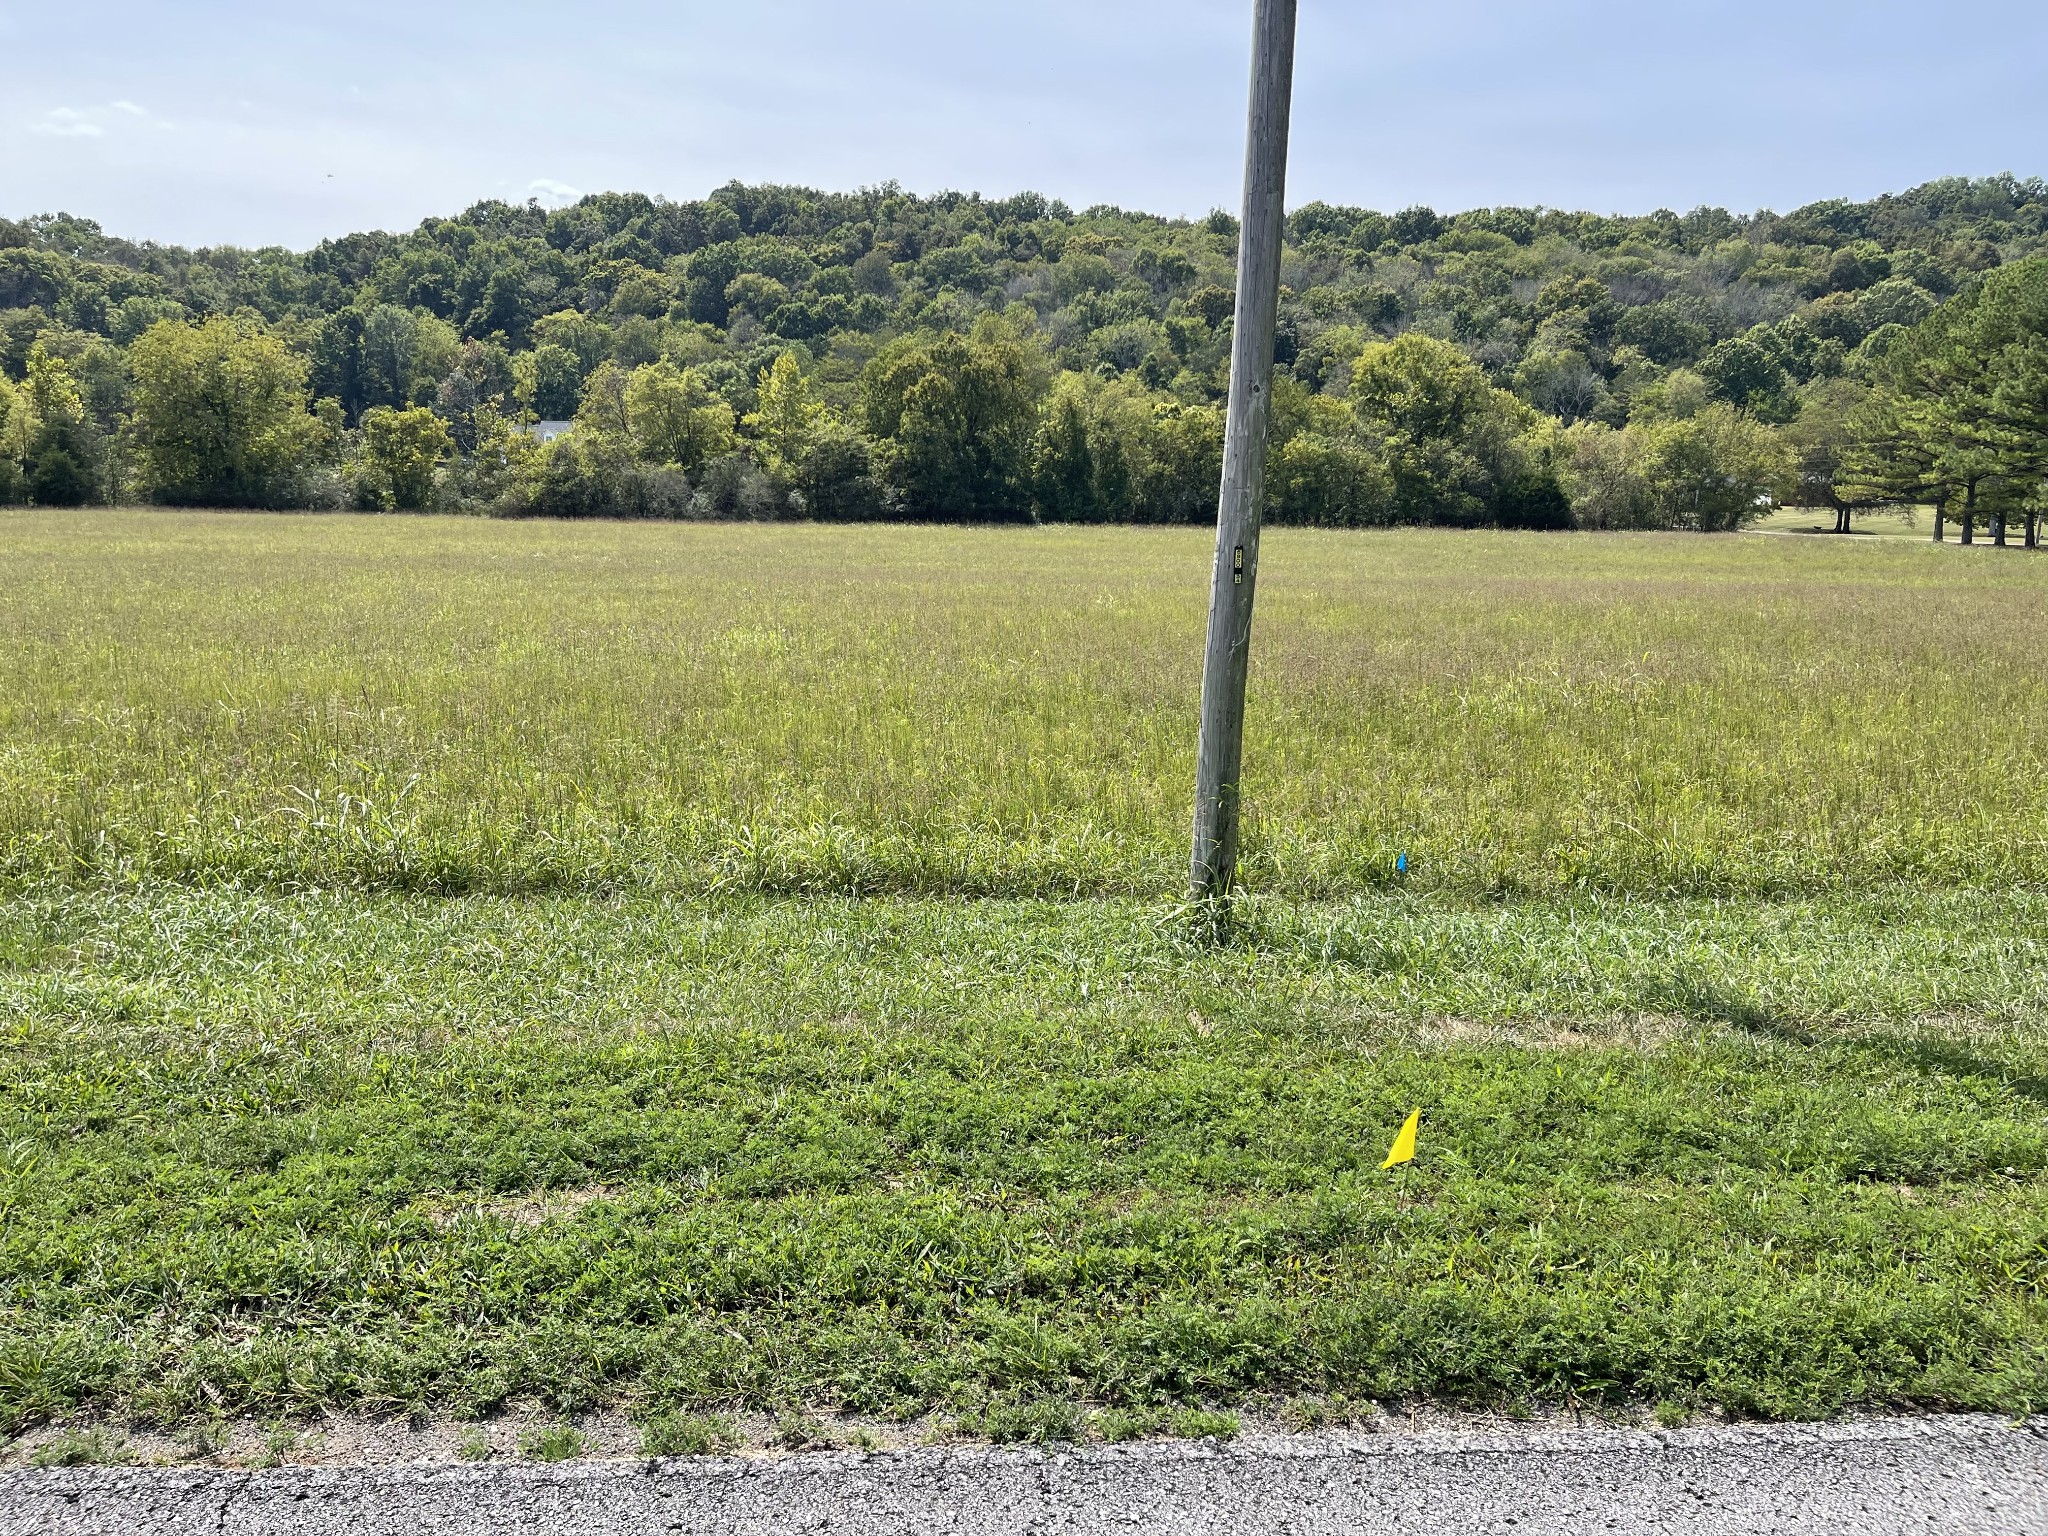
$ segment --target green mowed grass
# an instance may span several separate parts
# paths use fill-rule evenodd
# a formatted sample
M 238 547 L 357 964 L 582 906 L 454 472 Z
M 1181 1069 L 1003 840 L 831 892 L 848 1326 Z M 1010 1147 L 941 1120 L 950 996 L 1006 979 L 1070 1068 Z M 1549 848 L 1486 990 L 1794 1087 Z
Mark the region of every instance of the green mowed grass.
M 737 1407 L 976 1411 L 1042 1395 L 1125 1407 L 1308 1394 L 1512 1401 L 1645 1397 L 1783 1414 L 1904 1400 L 2023 1409 L 2048 1388 L 2048 1060 L 2042 943 L 1980 928 L 1970 898 L 1732 909 L 1707 903 L 1474 906 L 1381 899 L 1323 909 L 1259 905 L 1227 949 L 1191 945 L 1165 910 L 1140 904 L 375 897 L 163 890 L 54 897 L 16 907 L 0 1008 L 8 1061 L 0 1408 L 14 1424 L 88 1403 L 165 1417 L 361 1406 Z M 1390 1175 L 1377 1166 L 1410 1108 L 1426 1114 L 1419 1163 Z M 2029 897 L 2005 915 L 2038 934 L 2048 901 Z
M 1906 1402 L 2025 1411 L 2048 1402 L 2048 1017 L 2040 598 L 2048 566 L 1843 540 L 1279 535 L 1269 547 L 1254 698 L 1254 895 L 1225 945 L 1196 944 L 1179 912 L 1205 539 L 1179 532 L 648 527 L 91 514 L 0 517 L 0 857 L 0 1428 L 93 1413 L 179 1421 L 348 1409 L 629 1408 L 653 1424 L 703 1410 L 954 1412 L 971 1424 L 1063 1422 L 1091 1402 L 1131 1423 L 1285 1397 L 1708 1404 L 1776 1416 Z M 1423 1109 L 1418 1163 L 1380 1171 L 1393 1132 Z

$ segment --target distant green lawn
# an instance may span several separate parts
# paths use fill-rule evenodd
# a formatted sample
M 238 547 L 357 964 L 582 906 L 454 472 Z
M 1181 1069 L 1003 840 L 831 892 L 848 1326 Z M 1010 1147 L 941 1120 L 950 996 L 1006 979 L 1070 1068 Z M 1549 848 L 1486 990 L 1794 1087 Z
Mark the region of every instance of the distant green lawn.
M 1858 514 L 1853 521 L 1853 539 L 1881 538 L 1888 540 L 1911 539 L 1933 542 L 1933 509 L 1922 506 L 1909 513 Z M 1752 526 L 1754 530 L 1769 533 L 1788 533 L 1834 535 L 1834 514 L 1828 509 L 1786 508 L 1775 511 Z M 2023 529 L 2017 517 L 2008 529 L 2008 549 L 2018 552 L 2022 544 Z M 1988 520 L 1980 519 L 1977 535 L 1978 542 L 1989 547 L 1993 538 Z M 1946 530 L 1948 542 L 1960 546 L 1960 524 L 1951 517 Z
M 1905 1403 L 2021 1411 L 2048 1405 L 2048 685 L 2048 561 L 1953 560 L 1902 541 L 1278 533 L 1269 548 L 1253 704 L 1251 902 L 1230 945 L 1199 947 L 1178 914 L 1205 538 L 1196 531 L 578 527 L 394 519 L 0 514 L 0 1429 L 83 1413 L 170 1419 L 357 1409 L 787 1408 L 976 1414 L 1419 1395 L 1484 1404 L 1650 1401 L 1788 1416 Z M 1423 1109 L 1417 1164 L 1379 1171 L 1395 1130 Z
M 1917 538 L 1932 542 L 1931 511 L 1920 509 L 1912 515 L 1892 514 L 1858 516 L 1854 521 L 1854 538 Z M 1797 508 L 1780 508 L 1752 526 L 1755 531 L 1778 533 L 1833 534 L 1834 518 L 1829 509 Z

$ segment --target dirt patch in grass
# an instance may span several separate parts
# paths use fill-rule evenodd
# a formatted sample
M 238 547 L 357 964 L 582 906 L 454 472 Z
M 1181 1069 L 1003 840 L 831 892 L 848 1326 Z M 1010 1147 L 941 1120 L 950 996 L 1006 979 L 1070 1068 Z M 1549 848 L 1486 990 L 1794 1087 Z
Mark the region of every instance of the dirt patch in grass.
M 414 1201 L 407 1209 L 423 1217 L 444 1232 L 467 1220 L 492 1220 L 535 1231 L 548 1223 L 574 1217 L 595 1204 L 618 1199 L 629 1192 L 621 1186 L 599 1185 L 582 1188 L 547 1190 L 483 1200 L 428 1196 Z

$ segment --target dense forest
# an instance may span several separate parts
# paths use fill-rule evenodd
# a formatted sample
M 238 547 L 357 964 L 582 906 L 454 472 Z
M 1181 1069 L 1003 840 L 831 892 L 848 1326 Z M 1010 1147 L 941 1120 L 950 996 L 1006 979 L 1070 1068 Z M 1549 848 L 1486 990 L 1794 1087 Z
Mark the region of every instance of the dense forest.
M 131 243 L 69 214 L 0 221 L 0 501 L 441 510 L 515 515 L 1194 522 L 1215 516 L 1238 229 L 1227 213 L 1181 222 L 1101 206 L 1078 212 L 1042 197 L 912 196 L 891 185 L 850 194 L 733 184 L 696 203 L 605 193 L 556 211 L 491 202 L 404 234 L 356 233 L 303 253 Z M 1715 209 L 1615 218 L 1537 208 L 1381 213 L 1312 203 L 1290 217 L 1268 490 L 1270 516 L 1298 524 L 1736 528 L 1775 500 L 1832 508 L 1842 528 L 1862 509 L 1913 504 L 2032 526 L 2048 465 L 2048 185 L 2002 177 L 1936 182 L 1899 195 L 1746 216 Z

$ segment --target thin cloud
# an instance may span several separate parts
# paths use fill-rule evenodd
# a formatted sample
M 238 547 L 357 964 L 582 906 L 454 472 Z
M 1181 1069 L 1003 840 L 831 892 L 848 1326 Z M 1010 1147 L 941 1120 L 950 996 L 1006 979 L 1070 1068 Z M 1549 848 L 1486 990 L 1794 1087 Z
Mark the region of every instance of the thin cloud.
M 529 196 L 546 206 L 555 207 L 564 207 L 574 203 L 582 196 L 576 188 L 556 180 L 541 177 L 529 183 L 528 189 Z
M 40 135 L 58 137 L 98 137 L 104 134 L 105 129 L 86 114 L 70 108 L 59 108 L 51 111 L 43 120 L 31 125 L 31 131 Z
M 172 125 L 131 100 L 121 99 L 107 104 L 82 110 L 68 107 L 53 109 L 43 119 L 30 125 L 30 131 L 43 136 L 93 138 L 106 136 L 110 129 L 124 123 L 141 124 L 160 131 L 170 129 Z

